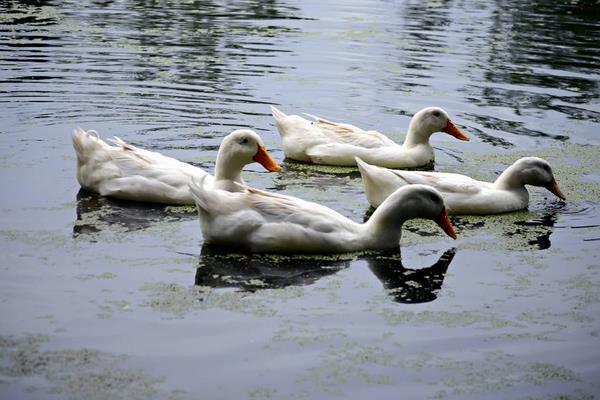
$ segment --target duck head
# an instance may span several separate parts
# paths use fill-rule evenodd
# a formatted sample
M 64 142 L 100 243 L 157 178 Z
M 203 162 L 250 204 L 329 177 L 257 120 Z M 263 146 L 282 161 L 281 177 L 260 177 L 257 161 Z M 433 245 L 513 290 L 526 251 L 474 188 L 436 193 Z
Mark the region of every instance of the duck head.
M 446 112 L 442 109 L 438 107 L 427 107 L 416 113 L 411 120 L 407 136 L 407 140 L 409 140 L 411 135 L 415 137 L 412 140 L 416 143 L 426 142 L 433 133 L 438 132 L 444 132 L 460 140 L 469 141 L 469 137 L 458 128 L 452 121 Z
M 505 175 L 514 182 L 521 185 L 530 185 L 544 187 L 562 200 L 565 200 L 566 198 L 560 189 L 556 181 L 551 167 L 547 161 L 541 158 L 535 157 L 525 157 L 518 160 L 504 172 L 501 176 Z
M 218 179 L 222 178 L 227 179 L 237 180 L 240 174 L 242 169 L 245 165 L 257 162 L 270 172 L 276 172 L 281 169 L 277 162 L 272 158 L 266 149 L 262 140 L 257 133 L 249 129 L 241 129 L 232 132 L 224 138 L 219 149 L 216 161 L 215 176 Z

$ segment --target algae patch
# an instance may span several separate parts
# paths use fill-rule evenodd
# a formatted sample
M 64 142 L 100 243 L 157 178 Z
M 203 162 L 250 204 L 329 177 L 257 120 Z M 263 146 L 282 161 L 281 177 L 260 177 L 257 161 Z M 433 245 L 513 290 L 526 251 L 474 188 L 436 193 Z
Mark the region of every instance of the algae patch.
M 187 313 L 198 310 L 219 309 L 228 311 L 249 313 L 259 317 L 269 317 L 277 314 L 276 305 L 288 300 L 301 297 L 305 294 L 303 288 L 294 286 L 282 289 L 265 290 L 251 295 L 247 293 L 224 290 L 219 290 L 204 286 L 186 286 L 173 283 L 154 283 L 145 285 L 140 289 L 150 293 L 150 298 L 143 302 L 142 306 L 150 307 L 155 310 L 171 314 L 175 317 L 181 318 Z
M 41 344 L 47 341 L 49 337 L 42 335 L 30 335 L 23 338 L 0 337 L 0 374 L 11 381 L 26 377 L 41 377 L 47 381 L 52 392 L 57 393 L 69 399 L 145 399 L 154 398 L 157 393 L 156 385 L 162 381 L 146 374 L 142 370 L 120 368 L 119 364 L 123 362 L 124 357 L 91 349 L 72 349 L 45 351 L 40 349 Z
M 500 318 L 494 315 L 490 315 L 486 313 L 465 311 L 459 312 L 435 311 L 429 311 L 415 312 L 403 310 L 397 310 L 389 308 L 384 308 L 380 312 L 385 322 L 390 325 L 419 324 L 438 324 L 448 328 L 459 328 L 471 325 L 479 325 L 486 328 L 491 328 L 495 329 L 508 327 L 525 328 L 523 324 Z

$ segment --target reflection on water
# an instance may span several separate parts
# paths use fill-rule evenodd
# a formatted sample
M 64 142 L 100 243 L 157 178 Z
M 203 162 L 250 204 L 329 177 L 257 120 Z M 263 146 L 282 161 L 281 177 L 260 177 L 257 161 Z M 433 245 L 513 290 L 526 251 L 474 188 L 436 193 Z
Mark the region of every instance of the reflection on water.
M 417 269 L 409 269 L 404 267 L 399 254 L 392 254 L 387 256 L 371 257 L 366 259 L 370 269 L 381 282 L 388 293 L 396 302 L 403 303 L 421 303 L 430 302 L 436 299 L 438 293 L 441 289 L 446 272 L 456 253 L 456 248 L 452 248 L 443 253 L 438 261 L 429 267 Z
M 297 8 L 279 2 L 247 0 L 233 3 L 212 0 L 155 2 L 128 0 L 116 2 L 96 2 L 92 7 L 79 1 L 51 2 L 7 2 L 0 5 L 0 58 L 3 64 L 0 80 L 10 88 L 10 95 L 0 100 L 25 123 L 51 125 L 70 120 L 82 125 L 105 119 L 125 118 L 128 124 L 145 127 L 145 132 L 152 137 L 156 129 L 193 128 L 196 132 L 203 127 L 221 126 L 224 131 L 241 126 L 236 121 L 240 112 L 250 112 L 231 105 L 240 103 L 259 104 L 270 104 L 252 95 L 242 81 L 249 77 L 281 73 L 284 68 L 268 61 L 286 50 L 277 45 L 276 37 L 284 37 L 297 30 L 293 27 L 270 23 L 271 20 L 297 20 Z M 190 139 L 190 132 L 179 132 L 178 140 Z M 163 149 L 160 143 L 146 144 L 146 148 Z
M 555 225 L 558 219 L 558 215 L 565 203 L 561 202 L 556 202 L 554 206 L 550 206 L 542 212 L 531 213 L 526 211 L 490 216 L 453 216 L 452 221 L 459 231 L 465 231 L 471 234 L 482 228 L 486 228 L 498 233 L 499 237 L 507 239 L 503 246 L 509 249 L 519 250 L 529 248 L 535 248 L 541 250 L 549 249 L 551 246 L 550 236 L 552 235 Z
M 164 206 L 147 203 L 142 203 L 106 198 L 85 190 L 81 188 L 77 195 L 77 204 L 76 208 L 77 218 L 73 228 L 73 237 L 85 234 L 89 235 L 99 232 L 108 227 L 117 227 L 126 231 L 132 231 L 145 229 L 162 221 L 171 221 L 197 218 L 196 207 L 176 207 Z
M 549 229 L 543 229 L 543 233 L 539 234 L 534 238 L 528 240 L 528 244 L 542 250 L 547 249 L 551 247 L 550 236 L 552 233 L 552 229 L 557 221 L 557 217 L 556 212 L 551 212 L 545 214 L 539 218 L 525 221 L 519 221 L 515 222 L 515 225 L 524 227 L 522 229 L 518 228 L 513 232 L 506 233 L 508 236 L 523 235 L 528 226 L 546 227 Z
M 321 278 L 335 273 L 349 266 L 352 259 L 333 256 L 316 257 L 306 256 L 269 255 L 238 253 L 232 253 L 227 249 L 211 246 L 203 245 L 198 267 L 196 272 L 195 285 L 215 287 L 215 288 L 234 287 L 247 291 L 253 291 L 261 289 L 283 288 L 294 285 L 308 285 L 312 284 Z
M 469 66 L 482 69 L 483 76 L 466 85 L 461 91 L 465 92 L 470 102 L 490 108 L 505 107 L 513 110 L 515 116 L 511 118 L 482 114 L 468 114 L 469 119 L 474 119 L 483 126 L 496 132 L 507 132 L 518 135 L 550 138 L 565 142 L 570 136 L 554 130 L 558 127 L 545 123 L 540 126 L 545 129 L 529 127 L 529 118 L 552 118 L 559 112 L 568 120 L 600 121 L 600 111 L 584 106 L 597 100 L 600 90 L 598 84 L 598 65 L 600 61 L 600 53 L 596 39 L 600 33 L 598 21 L 598 5 L 587 1 L 555 2 L 548 1 L 522 2 L 509 0 L 498 2 L 490 17 L 491 24 L 488 31 L 473 40 L 474 47 L 478 48 L 475 64 Z M 476 74 L 468 73 L 475 78 Z
M 165 384 L 141 385 L 126 379 L 104 381 L 106 374 L 72 374 L 68 368 L 44 375 L 47 368 L 13 368 L 16 376 L 0 377 L 1 398 L 30 397 L 113 397 L 129 383 L 138 397 L 191 398 L 200 391 L 208 398 L 338 398 L 391 397 L 401 388 L 408 398 L 508 398 L 511 393 L 530 398 L 591 398 L 597 393 L 598 341 L 598 168 L 593 150 L 600 142 L 600 23 L 597 0 L 518 0 L 424 1 L 352 0 L 5 0 L 0 2 L 0 178 L 7 194 L 0 197 L 0 245 L 6 258 L 0 282 L 1 335 L 48 334 L 53 348 L 68 343 L 90 349 L 107 348 L 131 357 L 127 364 L 163 379 Z M 479 256 L 463 257 L 452 284 L 457 296 L 443 296 L 423 306 L 392 303 L 432 301 L 438 293 L 454 251 L 450 250 L 431 267 L 415 270 L 404 268 L 398 253 L 310 260 L 215 254 L 204 248 L 196 266 L 198 228 L 196 211 L 114 201 L 82 192 L 78 197 L 73 243 L 64 236 L 65 208 L 78 188 L 69 134 L 76 126 L 122 137 L 135 145 L 186 161 L 213 167 L 219 140 L 234 128 L 251 127 L 259 132 L 278 160 L 284 158 L 268 104 L 293 112 L 302 111 L 388 133 L 401 143 L 412 114 L 425 106 L 441 105 L 474 140 L 466 144 L 435 134 L 436 170 L 492 176 L 499 162 L 485 156 L 529 155 L 584 143 L 591 151 L 557 154 L 557 175 L 569 174 L 570 188 L 580 193 L 560 208 L 548 209 L 551 201 L 534 201 L 529 211 L 494 217 L 452 217 L 459 229 L 458 252 L 475 247 Z M 269 189 L 325 204 L 358 221 L 367 206 L 357 173 L 319 173 L 286 163 L 282 174 L 253 174 L 247 182 Z M 232 303 L 247 297 L 251 306 L 269 302 L 274 313 L 254 313 L 208 306 L 174 321 L 158 310 L 187 309 L 212 285 Z M 404 254 L 431 242 L 450 243 L 436 225 L 410 221 L 405 227 Z M 293 305 L 260 288 L 299 287 L 306 284 Z M 579 191 L 579 166 L 585 169 L 588 189 Z M 19 365 L 27 367 L 40 358 L 24 354 Z M 197 286 L 189 292 L 189 267 L 194 269 Z M 118 257 L 104 258 L 107 247 L 120 252 Z M 144 290 L 158 283 L 159 298 Z M 67 224 L 74 219 L 75 210 L 67 210 Z M 47 380 L 64 382 L 56 391 Z M 187 285 L 169 284 L 181 278 Z
M 336 273 L 341 270 L 349 267 L 354 257 L 334 256 L 303 256 L 267 255 L 240 253 L 231 253 L 226 249 L 205 245 L 202 250 L 195 278 L 195 285 L 219 288 L 233 287 L 252 292 L 262 289 L 275 289 L 298 285 L 310 285 L 322 278 Z M 404 303 L 421 303 L 435 300 L 443 282 L 447 270 L 456 252 L 455 247 L 444 253 L 435 264 L 427 268 L 415 269 L 408 269 L 403 266 L 399 251 L 379 252 L 359 256 L 358 260 L 365 260 L 373 273 L 381 282 L 394 301 Z

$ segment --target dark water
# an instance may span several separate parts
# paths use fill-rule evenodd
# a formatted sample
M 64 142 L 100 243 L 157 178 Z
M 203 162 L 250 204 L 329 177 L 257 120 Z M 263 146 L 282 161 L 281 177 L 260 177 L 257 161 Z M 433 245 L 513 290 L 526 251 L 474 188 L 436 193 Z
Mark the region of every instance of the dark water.
M 600 353 L 600 174 L 600 8 L 596 1 L 343 1 L 5 1 L 0 6 L 0 250 L 0 398 L 321 399 L 325 398 L 586 399 L 599 397 Z M 473 139 L 466 144 L 437 134 L 432 141 L 437 150 L 436 170 L 458 172 L 490 180 L 523 154 L 548 158 L 569 201 L 564 203 L 533 187 L 530 210 L 497 217 L 454 217 L 460 239 L 454 243 L 430 223 L 411 223 L 404 229 L 401 254 L 363 254 L 315 258 L 234 255 L 204 246 L 194 209 L 117 202 L 79 191 L 69 133 L 78 125 L 212 170 L 219 140 L 233 129 L 249 126 L 259 132 L 276 159 L 283 160 L 280 141 L 268 109 L 271 103 L 289 112 L 307 112 L 385 132 L 400 142 L 412 114 L 426 106 L 442 106 Z M 245 176 L 253 185 L 323 203 L 360 222 L 368 211 L 358 174 L 318 172 L 285 161 L 282 174 L 268 174 L 250 165 Z

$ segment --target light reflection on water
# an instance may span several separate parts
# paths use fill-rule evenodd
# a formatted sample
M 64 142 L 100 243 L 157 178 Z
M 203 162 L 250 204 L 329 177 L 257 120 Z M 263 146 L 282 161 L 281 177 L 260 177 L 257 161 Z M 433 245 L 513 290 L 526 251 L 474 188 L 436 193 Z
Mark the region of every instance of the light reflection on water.
M 514 0 L 399 2 L 369 0 L 336 2 L 169 0 L 9 1 L 0 3 L 0 178 L 5 189 L 0 200 L 0 241 L 5 260 L 0 270 L 0 335 L 24 339 L 22 347 L 0 340 L 0 398 L 39 398 L 52 391 L 81 399 L 99 388 L 55 353 L 32 352 L 30 331 L 48 335 L 48 348 L 97 349 L 129 356 L 128 365 L 164 382 L 130 378 L 126 393 L 150 393 L 157 398 L 195 398 L 200 389 L 207 398 L 389 398 L 401 392 L 411 398 L 556 398 L 573 394 L 584 399 L 598 393 L 598 250 L 599 226 L 597 150 L 600 125 L 600 14 L 597 2 L 588 0 L 518 2 Z M 404 227 L 401 254 L 362 255 L 344 260 L 266 259 L 247 255 L 235 259 L 203 248 L 195 210 L 112 201 L 78 190 L 70 133 L 75 126 L 98 130 L 103 137 L 117 135 L 137 146 L 157 151 L 211 170 L 221 138 L 236 128 L 249 127 L 259 132 L 275 158 L 283 160 L 280 141 L 268 109 L 272 103 L 291 113 L 305 112 L 383 132 L 401 143 L 412 113 L 431 105 L 443 106 L 472 139 L 468 144 L 433 135 L 437 171 L 465 172 L 488 180 L 521 155 L 548 154 L 569 201 L 560 204 L 534 188 L 529 211 L 494 217 L 456 217 L 459 240 L 453 244 L 432 225 L 415 220 Z M 285 161 L 282 174 L 267 174 L 250 165 L 245 178 L 255 186 L 320 202 L 359 222 L 370 214 L 356 170 L 332 172 Z M 34 364 L 30 374 L 45 382 L 36 392 L 19 372 Z M 103 376 L 106 395 L 125 381 Z M 578 180 L 578 171 L 587 174 L 585 182 Z

